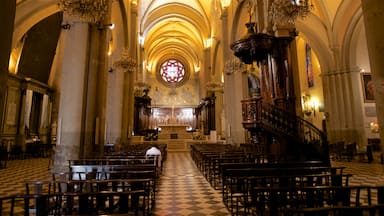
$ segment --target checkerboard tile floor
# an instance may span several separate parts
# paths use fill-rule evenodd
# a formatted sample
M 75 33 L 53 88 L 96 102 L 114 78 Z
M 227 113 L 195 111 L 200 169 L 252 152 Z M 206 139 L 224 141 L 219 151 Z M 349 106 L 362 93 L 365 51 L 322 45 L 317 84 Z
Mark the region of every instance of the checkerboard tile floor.
M 346 167 L 343 172 L 345 173 L 352 174 L 352 178 L 351 178 L 349 183 L 353 186 L 356 185 L 369 185 L 373 186 L 378 185 L 384 185 L 384 165 L 377 162 L 371 163 L 366 163 L 351 161 L 353 162 L 333 161 L 332 162 L 332 166 L 345 167 Z
M 154 211 L 154 216 L 225 216 L 230 215 L 222 202 L 221 194 L 220 190 L 214 190 L 201 174 L 193 162 L 188 152 L 169 152 L 164 167 L 156 199 L 156 203 Z M 12 194 L 22 193 L 25 191 L 24 184 L 25 180 L 51 180 L 51 174 L 48 168 L 49 159 L 45 158 L 33 158 L 35 159 L 17 160 L 8 161 L 6 169 L 0 169 L 0 196 L 4 196 Z M 384 165 L 377 162 L 371 163 L 363 163 L 355 161 L 351 162 L 333 161 L 332 166 L 343 166 L 347 168 L 343 171 L 353 175 L 350 181 L 350 185 L 384 185 Z
M 227 210 L 222 201 L 221 190 L 214 190 L 211 186 L 201 174 L 190 157 L 189 153 L 168 153 L 167 159 L 162 176 L 158 194 L 156 200 L 156 205 L 154 214 L 157 216 L 166 216 L 170 215 L 175 216 L 182 216 L 186 215 L 191 216 L 203 216 L 207 215 L 218 216 L 223 216 L 230 215 Z

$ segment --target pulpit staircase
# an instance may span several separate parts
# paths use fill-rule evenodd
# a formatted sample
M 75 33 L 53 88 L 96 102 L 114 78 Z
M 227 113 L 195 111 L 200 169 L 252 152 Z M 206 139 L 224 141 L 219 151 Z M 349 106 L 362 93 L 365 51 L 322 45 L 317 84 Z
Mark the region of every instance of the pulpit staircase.
M 267 136 L 272 137 L 277 140 L 281 147 L 281 154 L 278 160 L 287 161 L 320 161 L 326 164 L 330 164 L 328 144 L 326 133 L 315 126 L 310 122 L 300 117 L 295 116 L 284 110 L 280 109 L 276 106 L 267 103 L 263 103 L 261 99 L 253 98 L 242 101 L 243 119 L 243 124 L 244 128 L 250 131 L 253 136 Z

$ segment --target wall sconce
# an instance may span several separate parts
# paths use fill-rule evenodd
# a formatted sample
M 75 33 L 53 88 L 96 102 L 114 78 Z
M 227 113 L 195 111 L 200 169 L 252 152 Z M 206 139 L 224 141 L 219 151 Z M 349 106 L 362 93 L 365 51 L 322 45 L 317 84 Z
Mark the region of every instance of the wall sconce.
M 200 71 L 200 67 L 197 65 L 195 65 L 194 68 L 195 73 L 198 73 Z
M 228 8 L 230 6 L 231 2 L 231 0 L 222 0 L 220 1 L 221 3 L 222 8 Z
M 143 47 L 144 45 L 145 37 L 141 35 L 138 36 L 138 41 L 141 46 Z
M 153 71 L 152 70 L 152 62 L 145 62 L 144 65 L 146 65 L 146 70 L 149 72 Z
M 98 30 L 100 30 L 100 31 L 105 29 L 106 28 L 111 29 L 109 30 L 113 30 L 115 26 L 113 23 L 109 23 L 105 24 L 101 22 L 99 22 L 98 25 Z
M 313 113 L 314 116 L 316 116 L 316 110 L 319 106 L 319 103 L 317 98 L 310 97 L 312 96 L 308 94 L 307 94 L 303 96 L 302 97 L 302 109 L 303 113 L 307 116 L 309 116 Z
M 377 121 L 373 121 L 375 122 L 370 122 L 370 129 L 372 133 L 379 133 L 379 125 Z
M 115 24 L 111 23 L 112 24 L 107 24 L 108 28 L 112 30 L 115 28 Z
M 69 24 L 63 24 L 62 23 L 61 28 L 65 30 L 69 30 L 71 27 L 71 25 Z
M 211 47 L 213 42 L 213 39 L 211 38 L 209 38 L 205 40 L 204 45 L 204 46 L 206 49 Z

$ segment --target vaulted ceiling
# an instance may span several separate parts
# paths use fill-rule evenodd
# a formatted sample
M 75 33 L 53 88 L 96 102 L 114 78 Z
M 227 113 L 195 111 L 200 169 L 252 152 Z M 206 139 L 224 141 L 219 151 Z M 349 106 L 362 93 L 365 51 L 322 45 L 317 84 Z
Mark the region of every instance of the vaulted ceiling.
M 214 7 L 210 1 L 200 1 L 196 0 L 184 1 L 180 0 L 176 1 L 168 1 L 141 1 L 139 8 L 139 30 L 142 41 L 142 47 L 144 51 L 145 59 L 148 64 L 155 65 L 161 64 L 165 60 L 169 58 L 183 59 L 192 70 L 200 66 L 201 59 L 204 54 L 203 52 L 206 46 L 207 40 L 212 36 L 212 29 L 210 21 L 210 14 Z
M 140 40 L 140 48 L 143 52 L 142 60 L 149 65 L 158 65 L 164 60 L 171 57 L 184 59 L 192 70 L 199 70 L 205 49 L 208 45 L 210 40 L 220 34 L 220 25 L 216 22 L 220 20 L 221 10 L 221 0 L 143 0 L 139 1 L 123 0 L 115 0 L 111 3 L 117 2 L 117 10 L 124 11 L 117 16 L 127 15 L 131 12 L 127 10 L 129 4 L 137 3 L 137 34 L 130 34 L 130 26 L 125 26 L 125 31 L 118 30 L 117 36 L 126 38 L 125 40 Z M 345 34 L 349 31 L 350 26 L 360 18 L 353 18 L 359 15 L 360 1 L 354 0 L 312 0 L 314 7 L 311 15 L 304 20 L 297 20 L 297 29 L 303 33 L 318 53 L 323 68 L 331 68 L 333 63 L 329 58 L 332 47 L 342 46 L 346 38 Z M 13 49 L 17 49 L 20 42 L 28 31 L 34 26 L 46 18 L 60 11 L 57 5 L 57 0 L 17 0 L 17 6 L 13 44 Z M 232 0 L 232 4 L 239 4 L 245 0 Z M 230 13 L 235 14 L 236 7 L 230 7 Z M 154 67 L 146 67 L 151 72 L 155 71 Z M 113 21 L 121 19 L 115 17 L 113 12 L 112 17 Z M 238 28 L 244 29 L 242 25 Z M 126 25 L 123 21 L 122 26 Z

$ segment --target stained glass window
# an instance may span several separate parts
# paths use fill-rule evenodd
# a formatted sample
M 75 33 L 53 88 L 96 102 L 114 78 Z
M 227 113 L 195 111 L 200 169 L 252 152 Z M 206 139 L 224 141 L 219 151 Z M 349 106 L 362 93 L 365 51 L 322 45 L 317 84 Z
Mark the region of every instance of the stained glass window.
M 177 83 L 183 80 L 185 73 L 184 67 L 182 63 L 176 60 L 167 60 L 167 61 L 163 63 L 160 69 L 160 74 L 162 78 L 165 82 L 172 83 Z

